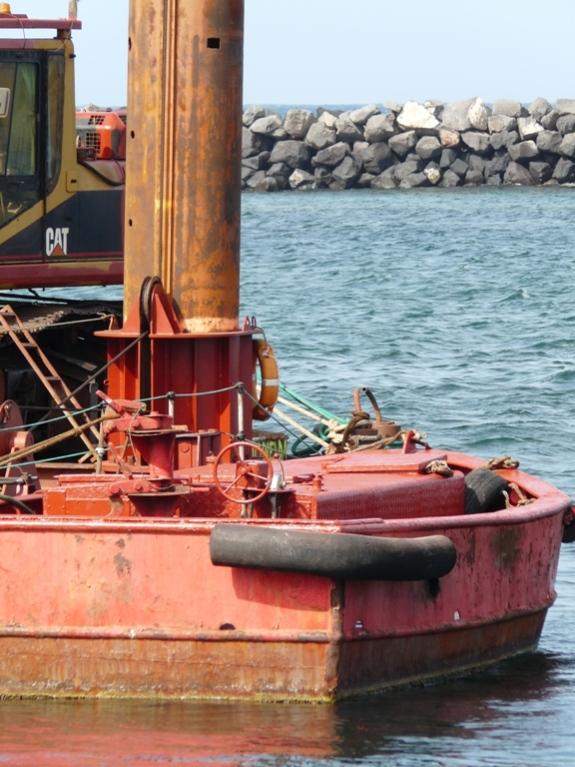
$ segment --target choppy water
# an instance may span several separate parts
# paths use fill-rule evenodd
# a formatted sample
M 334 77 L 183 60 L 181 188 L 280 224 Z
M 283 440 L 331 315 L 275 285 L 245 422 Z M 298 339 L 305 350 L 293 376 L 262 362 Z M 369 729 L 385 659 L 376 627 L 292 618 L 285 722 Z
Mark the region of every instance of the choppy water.
M 490 456 L 508 454 L 521 459 L 523 468 L 542 474 L 575 497 L 575 189 L 464 189 L 381 193 L 365 192 L 244 196 L 243 311 L 257 316 L 277 350 L 285 383 L 342 415 L 350 413 L 352 389 L 358 385 L 372 385 L 386 415 L 426 431 L 431 443 Z M 389 694 L 377 700 L 334 706 L 11 702 L 0 705 L 0 765 L 191 765 L 333 767 L 352 764 L 403 767 L 573 767 L 575 763 L 575 545 L 563 549 L 558 584 L 559 598 L 548 619 L 538 653 L 462 680 Z

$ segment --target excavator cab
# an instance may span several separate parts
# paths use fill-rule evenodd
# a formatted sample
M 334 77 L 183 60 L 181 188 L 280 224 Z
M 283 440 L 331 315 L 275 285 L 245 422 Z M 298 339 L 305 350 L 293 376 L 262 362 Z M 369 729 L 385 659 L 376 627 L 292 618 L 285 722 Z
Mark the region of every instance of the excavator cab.
M 121 283 L 122 266 L 124 159 L 116 136 L 115 152 L 86 152 L 84 144 L 89 132 L 76 112 L 74 86 L 74 51 L 70 31 L 81 26 L 75 19 L 33 20 L 25 16 L 0 12 L 0 36 L 3 29 L 22 30 L 22 37 L 0 39 L 0 289 Z M 31 39 L 29 30 L 53 29 L 57 33 L 54 39 Z M 104 112 L 102 117 L 87 116 L 95 125 L 97 135 L 110 119 Z M 125 132 L 125 123 L 118 118 Z

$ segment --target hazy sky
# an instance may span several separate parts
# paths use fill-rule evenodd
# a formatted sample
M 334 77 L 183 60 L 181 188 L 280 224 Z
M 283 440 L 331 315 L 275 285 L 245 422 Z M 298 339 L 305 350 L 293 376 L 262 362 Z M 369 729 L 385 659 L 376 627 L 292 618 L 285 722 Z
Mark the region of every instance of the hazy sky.
M 434 3 L 429 0 L 361 0 L 355 4 L 346 0 L 246 0 L 245 103 L 281 103 L 308 104 L 381 102 L 385 100 L 432 99 L 452 100 L 478 95 L 489 101 L 506 96 L 527 102 L 540 95 L 552 100 L 561 97 L 575 97 L 573 31 L 575 27 L 575 0 L 443 0 Z M 126 51 L 128 0 L 79 0 L 79 14 L 84 23 L 83 31 L 75 35 L 77 50 L 77 102 L 118 105 L 126 102 Z M 13 0 L 12 11 L 45 18 L 67 15 L 68 0 Z

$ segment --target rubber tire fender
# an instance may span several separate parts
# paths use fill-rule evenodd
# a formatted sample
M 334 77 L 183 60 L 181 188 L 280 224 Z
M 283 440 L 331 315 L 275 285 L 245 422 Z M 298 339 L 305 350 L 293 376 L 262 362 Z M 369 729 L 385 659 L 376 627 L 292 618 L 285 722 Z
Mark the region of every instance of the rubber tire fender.
M 481 467 L 471 471 L 465 476 L 464 507 L 464 514 L 488 513 L 504 508 L 505 502 L 503 491 L 508 490 L 508 482 L 497 474 L 486 468 Z

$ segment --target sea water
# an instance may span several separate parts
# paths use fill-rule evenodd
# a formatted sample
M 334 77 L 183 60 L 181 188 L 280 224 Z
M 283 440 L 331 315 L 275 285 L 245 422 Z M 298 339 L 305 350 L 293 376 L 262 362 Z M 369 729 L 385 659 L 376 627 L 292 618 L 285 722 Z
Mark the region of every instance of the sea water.
M 538 473 L 575 497 L 575 189 L 481 189 L 245 195 L 243 199 L 242 314 L 255 315 L 277 352 L 284 383 L 343 417 L 351 415 L 353 388 L 368 385 L 375 392 L 384 415 L 426 433 L 430 444 L 488 456 L 513 455 L 527 471 Z M 441 685 L 415 688 L 334 706 L 115 702 L 5 702 L 0 705 L 0 765 L 196 765 L 237 767 L 376 765 L 399 767 L 573 767 L 575 763 L 575 544 L 563 548 L 557 585 L 558 598 L 548 617 L 538 652 Z

